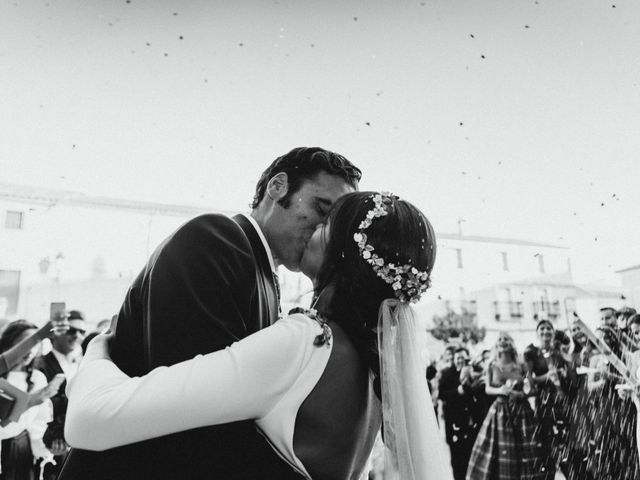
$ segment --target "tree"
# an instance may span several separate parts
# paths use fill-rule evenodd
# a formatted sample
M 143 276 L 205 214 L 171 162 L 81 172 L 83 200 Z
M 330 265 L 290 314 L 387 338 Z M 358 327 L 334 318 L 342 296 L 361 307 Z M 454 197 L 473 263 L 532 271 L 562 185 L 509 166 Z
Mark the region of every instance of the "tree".
M 443 316 L 434 315 L 433 320 L 434 327 L 430 331 L 434 338 L 447 342 L 454 340 L 458 340 L 465 343 L 469 341 L 476 343 L 481 342 L 484 338 L 486 334 L 486 328 L 477 326 L 476 315 L 464 310 L 460 314 L 450 310 Z

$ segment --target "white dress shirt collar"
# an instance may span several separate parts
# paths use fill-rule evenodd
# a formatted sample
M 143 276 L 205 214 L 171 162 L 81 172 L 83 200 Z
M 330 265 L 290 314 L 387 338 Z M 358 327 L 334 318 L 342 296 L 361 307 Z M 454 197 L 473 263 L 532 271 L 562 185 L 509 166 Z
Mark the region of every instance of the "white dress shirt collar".
M 245 214 L 240 214 L 242 215 L 249 220 L 249 221 L 253 226 L 257 233 L 265 249 L 270 265 L 272 272 L 277 275 L 277 269 L 275 265 L 275 262 L 272 255 L 271 249 L 260 227 L 256 221 L 251 215 Z
M 64 374 L 67 381 L 71 380 L 76 373 L 78 369 L 79 365 L 81 359 L 76 352 L 71 352 L 70 354 L 66 355 L 63 354 L 54 349 L 51 350 L 53 354 L 57 360 Z

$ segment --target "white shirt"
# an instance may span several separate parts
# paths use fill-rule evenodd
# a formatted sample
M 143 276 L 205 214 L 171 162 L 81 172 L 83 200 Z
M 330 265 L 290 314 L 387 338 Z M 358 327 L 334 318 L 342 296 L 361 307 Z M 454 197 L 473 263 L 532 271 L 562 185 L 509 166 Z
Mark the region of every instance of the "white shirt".
M 4 427 L 0 427 L 0 439 L 4 439 L 13 438 L 25 430 L 28 431 L 32 451 L 34 458 L 42 458 L 51 457 L 51 454 L 44 444 L 43 437 L 48 422 L 53 420 L 51 401 L 47 399 L 42 403 L 32 407 L 23 412 L 17 421 L 9 423 Z M 9 371 L 6 380 L 12 385 L 24 391 L 27 391 L 27 376 L 26 372 L 18 371 Z M 47 380 L 44 374 L 38 370 L 33 370 L 31 376 L 31 380 L 33 384 L 32 391 L 38 390 L 47 386 Z
M 267 254 L 270 265 L 272 272 L 277 277 L 277 270 L 270 247 L 260 227 L 257 222 L 253 217 L 249 215 L 241 214 L 252 224 L 259 236 Z
M 198 427 L 252 419 L 279 455 L 300 473 L 310 478 L 304 466 L 294 453 L 293 444 L 295 421 L 299 408 L 320 379 L 327 365 L 332 349 L 332 345 L 314 346 L 314 339 L 323 331 L 319 323 L 302 314 L 294 314 L 224 349 L 167 367 L 159 367 L 143 377 L 128 378 L 113 362 L 101 358 L 102 352 L 90 345 L 77 375 L 67 386 L 68 406 L 64 436 L 71 446 L 91 450 L 103 450 Z
M 52 351 L 60 366 L 64 374 L 67 381 L 71 380 L 74 377 L 78 370 L 81 358 L 76 352 L 72 352 L 67 355 L 61 353 L 54 349 Z
M 276 286 L 278 298 L 278 305 L 279 319 L 282 318 L 282 314 L 280 302 L 280 291 L 279 278 L 275 264 L 270 247 L 266 240 L 266 238 L 257 222 L 253 217 L 249 215 L 241 214 L 252 224 L 258 235 L 266 251 L 272 273 L 274 282 L 278 284 Z

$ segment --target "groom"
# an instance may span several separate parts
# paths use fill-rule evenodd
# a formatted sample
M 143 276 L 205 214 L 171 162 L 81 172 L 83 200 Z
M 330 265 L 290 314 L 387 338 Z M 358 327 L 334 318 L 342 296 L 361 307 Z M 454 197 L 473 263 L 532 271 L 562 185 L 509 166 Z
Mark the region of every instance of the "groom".
M 257 185 L 250 216 L 238 215 L 233 218 L 215 214 L 204 215 L 187 222 L 160 245 L 130 288 L 118 316 L 112 352 L 113 359 L 124 372 L 132 376 L 143 374 L 158 366 L 169 365 L 222 348 L 273 323 L 280 315 L 276 269 L 280 265 L 297 272 L 305 246 L 317 224 L 322 221 L 337 198 L 358 188 L 361 171 L 341 155 L 319 148 L 296 148 L 273 162 L 262 175 Z M 218 479 L 223 480 L 275 479 L 301 479 L 274 451 L 249 420 L 192 430 L 102 452 L 94 452 L 72 449 L 59 479 L 68 480 Z

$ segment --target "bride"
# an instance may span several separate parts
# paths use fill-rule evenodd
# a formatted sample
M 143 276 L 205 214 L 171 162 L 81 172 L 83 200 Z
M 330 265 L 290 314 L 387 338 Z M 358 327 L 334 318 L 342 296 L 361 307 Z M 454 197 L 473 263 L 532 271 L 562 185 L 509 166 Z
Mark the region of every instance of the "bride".
M 141 377 L 128 377 L 110 361 L 108 350 L 109 335 L 101 335 L 91 343 L 79 371 L 67 389 L 69 399 L 65 435 L 72 447 L 94 450 L 102 450 L 194 428 L 250 418 L 282 458 L 307 479 L 356 479 L 362 476 L 378 432 L 382 429 L 387 459 L 385 478 L 408 480 L 444 480 L 452 478 L 442 438 L 439 433 L 417 345 L 418 330 L 411 305 L 428 289 L 436 252 L 435 237 L 431 224 L 415 206 L 395 196 L 370 192 L 354 192 L 341 198 L 310 239 L 300 268 L 314 280 L 315 310 L 291 315 L 221 351 L 203 355 L 169 367 L 160 367 Z

